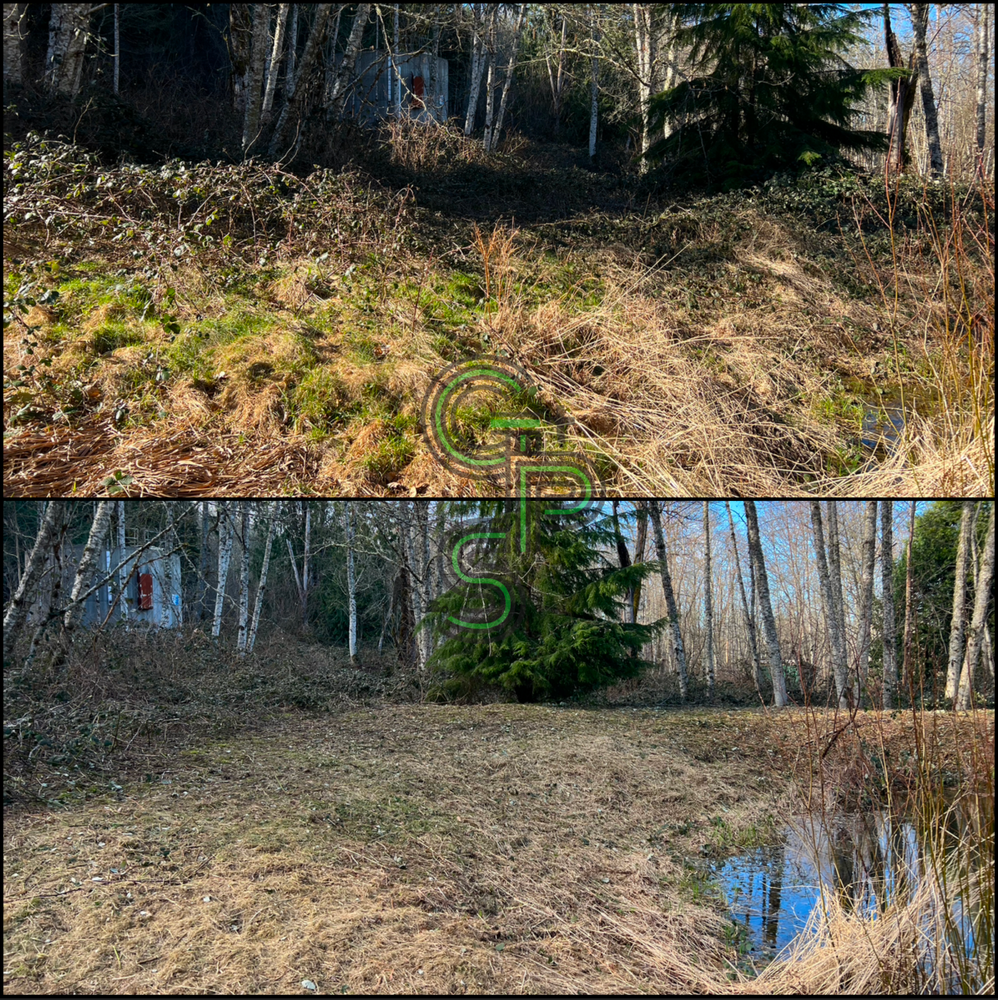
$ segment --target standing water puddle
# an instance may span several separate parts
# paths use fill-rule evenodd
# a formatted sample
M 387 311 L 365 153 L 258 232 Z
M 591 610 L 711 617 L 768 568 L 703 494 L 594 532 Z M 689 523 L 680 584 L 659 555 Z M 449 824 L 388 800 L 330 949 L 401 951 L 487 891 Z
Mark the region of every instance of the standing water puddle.
M 787 828 L 783 845 L 755 849 L 716 867 L 715 874 L 725 890 L 733 922 L 744 930 L 754 962 L 766 964 L 803 932 L 814 909 L 821 906 L 821 893 L 834 894 L 845 910 L 865 915 L 876 914 L 890 902 L 908 899 L 924 878 L 927 864 L 926 840 L 911 822 L 880 811 L 837 815 L 824 822 L 818 817 L 796 817 Z M 994 913 L 982 914 L 975 902 L 965 909 L 962 895 L 953 892 L 950 917 L 964 948 L 973 949 L 974 926 L 994 927 Z M 963 813 L 952 809 L 947 815 L 946 857 L 955 861 L 967 821 Z M 993 842 L 993 799 L 989 808 L 982 809 L 980 822 L 989 823 Z M 971 866 L 979 868 L 980 859 Z

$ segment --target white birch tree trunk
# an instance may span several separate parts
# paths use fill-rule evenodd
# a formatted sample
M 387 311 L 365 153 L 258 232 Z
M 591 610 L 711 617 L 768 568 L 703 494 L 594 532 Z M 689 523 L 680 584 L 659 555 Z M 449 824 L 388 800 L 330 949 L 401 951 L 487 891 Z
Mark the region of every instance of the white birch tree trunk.
M 778 636 L 771 601 L 768 580 L 761 543 L 754 501 L 745 500 L 745 506 L 749 548 L 755 567 L 757 588 L 764 631 L 767 643 L 774 693 L 774 705 L 778 708 L 785 707 L 788 701 Z
M 26 8 L 24 3 L 4 3 L 3 10 L 4 46 L 3 51 L 3 79 L 12 83 L 21 83 L 23 79 L 23 67 L 21 37 L 21 19 Z
M 914 35 L 914 48 L 918 70 L 918 77 L 929 156 L 929 173 L 932 178 L 939 178 L 944 170 L 939 132 L 937 108 L 934 96 L 928 62 L 926 37 L 928 28 L 929 4 L 919 3 L 909 5 Z
M 709 502 L 705 500 L 703 504 L 703 508 L 705 539 L 705 616 L 706 638 L 706 668 L 709 698 L 712 702 L 714 698 L 715 672 L 713 634 L 713 619 L 710 530 L 710 519 Z
M 249 600 L 250 526 L 249 501 L 243 501 L 241 507 L 240 522 L 240 547 L 241 551 L 238 625 L 237 640 L 237 651 L 240 656 L 245 656 L 248 638 Z
M 810 502 L 815 553 L 826 623 L 829 633 L 832 650 L 832 666 L 838 700 L 841 708 L 848 707 L 847 693 L 848 679 L 842 634 L 839 630 L 839 621 L 835 606 L 833 592 L 826 555 L 820 501 L 814 500 Z
M 989 93 L 988 82 L 988 74 L 991 54 L 990 49 L 989 15 L 990 4 L 982 3 L 977 5 L 977 28 L 975 46 L 976 78 L 976 149 L 979 162 L 979 168 L 982 177 L 990 176 L 990 164 L 984 162 L 986 131 L 986 114 Z M 993 149 L 990 153 L 993 162 Z
M 271 158 L 276 159 L 285 139 L 292 115 L 298 112 L 301 99 L 300 79 L 307 76 L 317 60 L 330 12 L 331 4 L 317 4 L 313 27 L 305 46 L 300 64 L 296 67 L 289 64 L 289 78 L 286 84 L 283 103 L 271 141 L 269 151 Z M 298 21 L 294 21 L 295 29 Z
M 264 122 L 270 118 L 272 111 L 274 94 L 287 32 L 287 22 L 289 9 L 292 5 L 285 3 L 279 3 L 272 48 L 269 56 L 261 112 Z
M 964 621 L 967 575 L 970 564 L 971 545 L 970 540 L 974 527 L 974 501 L 964 501 L 962 507 L 955 572 L 955 577 L 945 697 L 952 700 L 956 698 L 964 654 Z
M 212 636 L 217 640 L 220 634 L 221 625 L 228 572 L 231 556 L 234 532 L 231 513 L 226 502 L 218 500 L 219 514 L 218 588 L 217 586 L 213 623 Z
M 520 47 L 521 39 L 527 6 L 525 3 L 520 5 L 520 9 L 514 32 L 511 53 L 504 82 L 495 128 L 490 137 L 489 151 L 497 147 L 502 128 L 508 96 Z
M 647 500 L 647 504 L 652 525 L 664 594 L 672 633 L 676 666 L 680 687 L 681 698 L 685 702 L 688 696 L 688 677 L 685 653 L 680 627 L 678 610 L 669 569 L 659 504 L 658 500 Z
M 762 698 L 762 679 L 754 615 L 750 611 L 741 570 L 739 553 L 730 502 L 725 501 L 728 515 L 740 595 L 748 636 L 753 668 L 753 678 L 758 693 Z
M 121 617 L 127 630 L 129 626 L 130 612 L 128 605 L 126 587 L 131 574 L 128 566 L 128 562 L 125 558 L 126 528 L 125 522 L 126 506 L 124 501 L 117 501 L 117 541 L 120 554 L 120 563 L 118 585 L 119 606 Z
M 975 605 L 960 679 L 955 708 L 964 712 L 970 708 L 974 677 L 983 639 L 994 576 L 995 548 L 995 504 L 991 503 L 987 534 L 975 583 Z
M 595 156 L 598 121 L 598 103 L 599 53 L 598 49 L 600 38 L 600 34 L 595 14 L 593 14 L 591 32 L 592 49 L 591 64 L 591 104 L 589 142 L 589 157 L 591 161 Z
M 863 531 L 862 548 L 861 581 L 858 613 L 859 643 L 855 692 L 855 704 L 859 706 L 862 693 L 867 684 L 871 634 L 877 522 L 877 500 L 871 500 L 866 503 Z
M 45 71 L 45 84 L 50 89 L 74 98 L 79 92 L 86 45 L 88 38 L 88 23 L 91 7 L 89 3 L 51 4 L 48 48 Z
M 358 662 L 357 639 L 357 614 L 356 581 L 354 558 L 354 530 L 353 505 L 351 501 L 345 501 L 345 516 L 347 579 L 349 627 L 348 641 L 350 662 L 356 667 Z
M 465 121 L 464 134 L 470 136 L 474 128 L 479 95 L 485 60 L 485 29 L 483 15 L 483 4 L 472 4 L 472 27 L 473 41 L 470 80 L 469 97 Z
M 24 626 L 31 603 L 38 589 L 38 584 L 57 539 L 65 524 L 65 507 L 62 501 L 49 501 L 42 516 L 34 545 L 29 556 L 17 588 L 5 613 L 3 629 L 3 653 L 5 662 L 9 661 L 20 632 Z
M 167 527 L 162 548 L 166 554 L 164 558 L 159 561 L 159 577 L 162 589 L 162 605 L 160 627 L 165 628 L 170 627 L 172 610 L 172 595 L 174 591 L 174 585 L 172 569 L 173 565 L 171 551 L 174 547 L 175 538 L 173 501 L 164 501 Z M 180 624 L 179 618 L 180 610 L 179 605 L 177 609 L 178 619 L 177 624 Z M 177 585 L 178 594 L 180 589 Z
M 102 547 L 109 528 L 114 501 L 99 501 L 86 544 L 80 558 L 70 596 L 70 605 L 65 611 L 63 621 L 64 627 L 68 630 L 74 629 L 83 613 L 84 604 L 81 597 L 88 589 L 99 551 Z
M 252 5 L 253 24 L 251 49 L 245 83 L 245 109 L 242 140 L 242 150 L 244 159 L 258 136 L 266 72 L 266 61 L 270 46 L 269 27 L 269 8 L 267 4 L 258 3 Z
M 881 537 L 883 624 L 882 638 L 883 642 L 883 709 L 891 710 L 896 707 L 898 682 L 897 673 L 895 623 L 895 606 L 893 586 L 894 563 L 893 556 L 893 502 L 885 499 L 882 503 L 881 518 Z
M 270 505 L 270 514 L 268 522 L 268 530 L 260 576 L 257 588 L 253 614 L 246 648 L 246 652 L 252 652 L 255 644 L 266 586 L 273 541 L 280 501 L 272 501 Z
M 353 80 L 356 62 L 362 39 L 363 32 L 369 18 L 371 4 L 358 4 L 357 9 L 342 61 L 335 75 L 331 91 L 328 96 L 326 112 L 329 117 L 338 117 L 345 103 L 350 84 Z

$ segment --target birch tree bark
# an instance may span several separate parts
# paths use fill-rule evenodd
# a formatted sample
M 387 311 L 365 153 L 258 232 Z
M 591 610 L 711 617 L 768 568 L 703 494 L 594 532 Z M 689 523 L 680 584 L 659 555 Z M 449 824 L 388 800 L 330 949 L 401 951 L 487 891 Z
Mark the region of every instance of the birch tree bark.
M 128 581 L 131 575 L 131 570 L 125 558 L 126 532 L 125 518 L 126 514 L 126 506 L 124 501 L 117 501 L 117 540 L 120 553 L 120 563 L 118 585 L 118 594 L 120 613 L 126 629 L 129 627 L 130 614 L 126 590 Z
M 863 690 L 867 687 L 871 632 L 877 522 L 877 501 L 873 500 L 866 503 L 863 532 L 861 574 L 858 617 L 859 641 L 855 695 L 855 704 L 860 705 Z
M 212 636 L 217 640 L 220 634 L 221 622 L 223 612 L 227 578 L 233 542 L 234 530 L 232 520 L 232 514 L 228 506 L 228 502 L 218 500 L 219 532 L 218 577 L 213 623 Z
M 210 550 L 209 546 L 210 530 L 210 513 L 209 500 L 201 501 L 201 544 L 200 548 L 197 586 L 198 592 L 198 620 L 204 623 L 207 613 L 208 576 L 210 565 Z
M 897 702 L 897 676 L 894 591 L 893 586 L 893 503 L 889 500 L 883 500 L 881 512 L 881 555 L 883 616 L 883 708 L 890 710 L 895 709 Z
M 289 128 L 291 117 L 299 113 L 302 96 L 301 80 L 308 75 L 317 60 L 332 4 L 317 4 L 313 27 L 306 42 L 300 63 L 294 68 L 289 65 L 289 79 L 286 84 L 283 104 L 274 130 L 269 149 L 269 154 L 272 159 L 276 159 L 285 142 L 285 136 Z
M 906 550 L 906 575 L 905 616 L 903 646 L 902 681 L 911 685 L 912 679 L 912 639 L 914 632 L 915 623 L 914 619 L 915 611 L 913 600 L 913 583 L 912 550 L 916 511 L 916 501 L 912 500 L 910 506 L 909 529 Z
M 89 34 L 88 23 L 91 7 L 89 3 L 51 4 L 48 47 L 45 70 L 45 81 L 47 88 L 72 97 L 77 95 L 80 88 L 85 50 Z
M 788 702 L 781 655 L 775 621 L 772 608 L 768 579 L 761 543 L 754 501 L 744 500 L 748 533 L 749 550 L 755 567 L 757 588 L 761 615 L 769 653 L 770 668 L 773 682 L 775 707 L 782 709 Z
M 488 137 L 489 141 L 486 149 L 490 151 L 496 147 L 501 133 L 509 91 L 512 81 L 520 46 L 527 6 L 525 3 L 520 5 L 520 9 L 514 32 L 511 52 L 503 87 L 495 129 Z
M 3 10 L 4 46 L 3 51 L 3 80 L 13 83 L 21 83 L 23 78 L 21 34 L 21 19 L 26 8 L 24 3 L 4 3 Z
M 713 637 L 713 619 L 711 559 L 710 520 L 709 502 L 705 500 L 703 504 L 703 508 L 705 539 L 705 616 L 706 638 L 706 662 L 709 699 L 714 702 L 715 669 Z
M 3 636 L 3 652 L 5 664 L 10 660 L 15 644 L 26 621 L 31 602 L 37 591 L 37 586 L 58 536 L 65 527 L 65 504 L 61 501 L 49 501 L 40 522 L 35 542 L 15 593 L 11 600 L 4 617 Z
M 269 26 L 269 5 L 261 3 L 251 5 L 253 21 L 251 49 L 245 83 L 245 109 L 242 140 L 243 158 L 247 156 L 251 147 L 258 137 L 265 80 L 267 55 L 270 47 Z
M 970 563 L 971 546 L 970 541 L 971 534 L 974 530 L 974 501 L 964 501 L 962 505 L 956 562 L 953 604 L 945 694 L 946 698 L 951 700 L 956 698 L 964 656 L 964 620 L 966 593 L 966 581 Z
M 485 44 L 485 37 L 487 30 L 486 17 L 491 18 L 491 8 L 488 4 L 472 4 L 472 57 L 471 62 L 469 96 L 464 129 L 464 135 L 470 136 L 474 128 L 480 89 L 486 59 Z M 488 15 L 484 13 L 488 5 L 490 11 Z
M 80 558 L 70 596 L 70 604 L 64 614 L 63 623 L 66 630 L 72 630 L 80 620 L 84 606 L 81 596 L 89 586 L 96 562 L 109 528 L 114 501 L 99 501 L 86 544 Z
M 749 549 L 755 567 L 760 610 L 769 653 L 770 668 L 773 682 L 775 707 L 782 709 L 788 702 L 781 655 L 775 621 L 772 608 L 768 579 L 761 543 L 754 501 L 745 500 L 744 504 L 746 513 Z
M 348 610 L 349 619 L 348 634 L 349 655 L 351 664 L 357 667 L 357 615 L 356 582 L 354 559 L 354 532 L 353 505 L 351 501 L 345 501 L 345 526 L 347 574 Z
M 589 145 L 589 157 L 591 161 L 595 157 L 598 121 L 599 52 L 600 32 L 595 15 L 592 15 L 591 36 L 592 45 L 591 66 L 591 95 Z
M 249 501 L 242 501 L 239 524 L 241 559 L 240 568 L 239 608 L 237 642 L 237 652 L 241 657 L 246 655 L 248 638 L 249 602 L 250 534 L 250 522 Z
M 669 620 L 672 632 L 677 672 L 679 680 L 681 699 L 685 702 L 688 696 L 688 676 L 684 645 L 680 629 L 679 615 L 670 573 L 661 519 L 660 502 L 656 500 L 646 500 L 652 525 Z
M 268 522 L 268 530 L 260 576 L 256 593 L 253 615 L 246 647 L 246 652 L 252 652 L 255 644 L 263 601 L 265 594 L 273 541 L 277 519 L 277 515 L 280 508 L 280 501 L 271 501 Z
M 358 4 L 357 9 L 342 61 L 334 77 L 331 92 L 327 95 L 326 118 L 337 118 L 341 113 L 349 91 L 349 87 L 354 77 L 355 68 L 364 30 L 369 18 L 371 4 Z
M 908 4 L 911 15 L 914 35 L 914 47 L 929 156 L 929 173 L 932 178 L 940 177 L 943 170 L 943 163 L 939 132 L 937 109 L 929 70 L 926 39 L 930 5 L 925 3 Z
M 281 56 L 285 43 L 286 27 L 289 10 L 293 5 L 286 3 L 279 3 L 277 19 L 272 49 L 270 56 L 265 88 L 261 107 L 262 119 L 267 120 L 270 116 L 272 111 L 274 94 L 281 60 Z M 286 81 L 290 76 L 290 72 L 286 71 Z
M 991 503 L 987 534 L 981 558 L 981 564 L 976 575 L 975 584 L 975 606 L 967 643 L 956 701 L 955 709 L 965 711 L 970 708 L 975 672 L 983 639 L 994 576 L 995 548 L 995 504 Z
M 757 692 L 762 699 L 762 678 L 754 614 L 750 611 L 745 589 L 740 563 L 738 546 L 730 504 L 727 500 L 725 504 L 727 510 L 729 521 L 732 544 L 735 560 L 737 580 L 748 636 L 753 668 L 753 677 Z
M 839 627 L 839 619 L 836 607 L 826 554 L 820 501 L 812 500 L 810 504 L 815 554 L 824 611 L 832 649 L 832 667 L 839 707 L 844 708 L 848 707 L 848 676 L 844 648 L 844 638 Z
M 978 158 L 978 167 L 982 177 L 990 176 L 989 165 L 984 162 L 986 131 L 986 112 L 989 94 L 988 81 L 988 74 L 991 56 L 990 45 L 989 18 L 990 4 L 982 3 L 977 5 L 977 27 L 975 47 L 975 56 L 977 76 L 976 85 L 976 146 Z M 993 159 L 993 149 L 991 155 Z

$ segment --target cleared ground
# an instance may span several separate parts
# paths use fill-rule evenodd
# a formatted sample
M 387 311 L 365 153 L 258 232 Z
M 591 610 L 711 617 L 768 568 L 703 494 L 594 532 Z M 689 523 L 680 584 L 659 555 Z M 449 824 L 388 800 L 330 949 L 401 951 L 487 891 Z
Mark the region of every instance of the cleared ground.
M 109 788 L 68 786 L 59 807 L 20 806 L 5 816 L 4 991 L 20 993 L 305 993 L 304 979 L 321 992 L 518 993 L 704 991 L 747 983 L 735 948 L 726 943 L 723 904 L 708 878 L 711 859 L 774 838 L 791 804 L 789 773 L 808 788 L 808 748 L 822 750 L 836 788 L 864 785 L 863 740 L 878 730 L 864 712 L 856 720 L 794 711 L 603 709 L 498 704 L 482 706 L 387 706 L 275 718 L 245 735 L 145 747 L 140 737 L 127 749 L 127 776 Z M 959 770 L 961 723 L 942 718 L 936 758 Z M 888 738 L 910 727 L 905 715 L 887 723 Z

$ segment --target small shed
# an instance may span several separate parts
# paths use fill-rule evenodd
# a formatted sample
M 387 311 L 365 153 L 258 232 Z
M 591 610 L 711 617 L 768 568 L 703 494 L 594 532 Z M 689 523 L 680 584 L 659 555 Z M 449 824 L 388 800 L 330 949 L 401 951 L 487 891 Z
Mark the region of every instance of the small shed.
M 114 573 L 113 578 L 103 583 L 86 599 L 79 624 L 85 628 L 106 623 L 110 625 L 127 620 L 130 625 L 171 628 L 182 625 L 181 566 L 179 553 L 167 553 L 159 547 L 133 547 L 105 549 L 99 553 L 94 571 L 86 585 L 86 589 L 101 581 L 125 559 L 123 571 L 128 577 L 123 597 L 125 608 L 118 599 L 119 573 Z M 46 606 L 61 607 L 68 603 L 84 545 L 66 546 L 60 553 L 61 558 L 50 555 L 48 572 L 44 575 L 38 596 L 29 613 L 29 620 L 38 620 L 42 608 Z M 58 594 L 54 590 L 58 579 Z
M 447 60 L 425 52 L 410 54 L 398 53 L 392 61 L 384 51 L 363 51 L 358 54 L 355 69 L 355 79 L 344 107 L 344 114 L 369 122 L 398 115 L 421 121 L 447 122 L 448 104 L 449 69 Z

